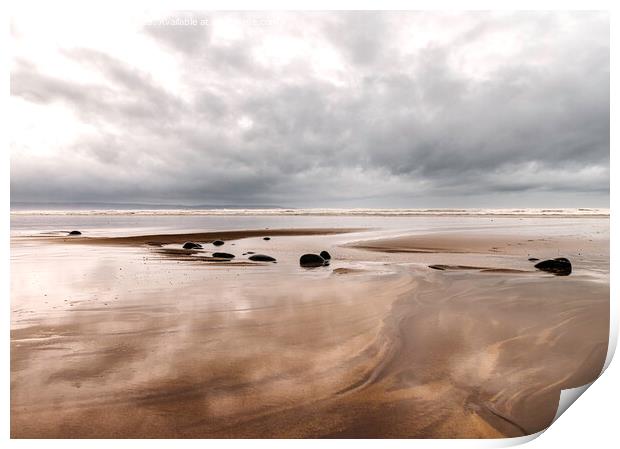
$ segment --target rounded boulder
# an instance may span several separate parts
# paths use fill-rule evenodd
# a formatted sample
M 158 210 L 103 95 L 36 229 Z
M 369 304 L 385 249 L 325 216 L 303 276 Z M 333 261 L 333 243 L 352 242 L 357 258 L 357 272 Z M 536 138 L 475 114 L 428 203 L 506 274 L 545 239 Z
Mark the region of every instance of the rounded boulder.
M 572 264 L 568 259 L 564 258 L 556 258 L 554 259 L 545 260 L 536 264 L 535 267 L 540 270 L 552 273 L 558 276 L 566 276 L 572 273 Z
M 331 258 L 331 257 L 330 253 L 325 250 L 324 250 L 320 252 L 320 256 L 324 259 L 326 260 L 330 260 Z
M 305 254 L 300 257 L 299 264 L 303 267 L 317 267 L 322 266 L 326 264 L 326 260 L 322 257 L 316 254 Z

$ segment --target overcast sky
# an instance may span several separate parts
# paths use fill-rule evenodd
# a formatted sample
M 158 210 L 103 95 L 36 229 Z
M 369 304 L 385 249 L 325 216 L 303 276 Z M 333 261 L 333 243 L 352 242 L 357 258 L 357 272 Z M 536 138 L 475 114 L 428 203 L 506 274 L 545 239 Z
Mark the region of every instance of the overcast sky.
M 305 206 L 314 207 L 609 207 L 609 19 L 605 13 L 484 13 L 192 13 L 155 11 L 127 17 L 24 15 L 12 18 L 13 58 L 11 71 L 11 201 L 78 201 Z

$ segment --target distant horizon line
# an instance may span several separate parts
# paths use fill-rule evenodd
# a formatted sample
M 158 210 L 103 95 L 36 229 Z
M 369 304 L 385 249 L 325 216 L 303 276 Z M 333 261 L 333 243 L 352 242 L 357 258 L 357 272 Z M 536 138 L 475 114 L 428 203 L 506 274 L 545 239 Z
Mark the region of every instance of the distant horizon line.
M 471 217 L 475 216 L 506 217 L 609 217 L 611 212 L 609 208 L 504 208 L 446 208 L 333 208 L 313 208 L 249 207 L 236 206 L 232 207 L 218 206 L 205 207 L 193 206 L 182 207 L 173 205 L 158 208 L 151 204 L 149 208 L 136 208 L 136 203 L 123 203 L 124 206 L 131 205 L 135 207 L 97 207 L 94 203 L 81 203 L 83 207 L 30 208 L 26 207 L 18 208 L 11 208 L 10 216 L 121 216 L 125 215 L 138 216 L 294 216 L 380 216 L 387 217 L 424 216 L 428 217 L 435 216 Z M 115 203 L 98 203 L 110 206 Z M 33 205 L 41 203 L 21 203 Z
M 453 211 L 464 210 L 543 210 L 547 211 L 574 210 L 586 211 L 591 210 L 609 210 L 610 206 L 602 207 L 589 206 L 573 207 L 520 207 L 516 206 L 510 207 L 478 207 L 474 206 L 458 207 L 447 206 L 443 207 L 385 207 L 363 206 L 352 207 L 320 206 L 285 206 L 269 204 L 201 204 L 167 203 L 129 202 L 71 201 L 10 201 L 11 210 L 16 206 L 111 206 L 122 206 L 125 210 L 130 210 L 129 206 L 138 207 L 140 211 L 145 208 L 160 209 L 216 210 L 221 209 L 238 209 L 295 210 L 396 210 L 444 211 L 448 210 Z M 99 209 L 95 207 L 94 210 L 110 210 L 108 209 Z M 48 210 L 38 208 L 34 210 Z

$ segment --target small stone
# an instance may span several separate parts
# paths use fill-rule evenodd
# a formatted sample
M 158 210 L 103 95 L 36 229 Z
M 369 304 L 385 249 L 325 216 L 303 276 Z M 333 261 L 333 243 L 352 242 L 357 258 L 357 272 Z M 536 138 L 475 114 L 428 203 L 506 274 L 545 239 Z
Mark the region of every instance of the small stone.
M 218 240 L 216 240 L 211 243 L 215 246 L 220 246 L 224 245 L 224 241 Z
M 233 254 L 221 252 L 214 252 L 212 255 L 212 257 L 219 258 L 228 259 L 232 259 L 236 257 Z
M 75 230 L 68 232 L 68 235 L 80 235 L 83 234 L 79 231 Z
M 324 259 L 326 260 L 330 260 L 331 258 L 331 257 L 330 253 L 324 250 L 320 252 L 320 256 Z
M 274 262 L 277 260 L 276 259 L 270 256 L 265 255 L 261 254 L 254 254 L 249 257 L 249 260 L 255 261 L 266 262 Z
M 185 242 L 183 246 L 184 249 L 202 249 L 202 245 L 192 242 Z
M 447 267 L 444 265 L 429 265 L 429 268 L 442 271 L 446 269 L 445 267 Z

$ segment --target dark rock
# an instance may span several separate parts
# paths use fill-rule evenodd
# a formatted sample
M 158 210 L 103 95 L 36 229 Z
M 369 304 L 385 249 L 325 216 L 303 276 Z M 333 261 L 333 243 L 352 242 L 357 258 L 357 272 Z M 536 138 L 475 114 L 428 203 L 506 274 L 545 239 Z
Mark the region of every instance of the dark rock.
M 446 266 L 444 265 L 429 265 L 429 268 L 437 270 L 441 270 L 442 271 L 446 269 Z
M 224 241 L 218 240 L 216 240 L 211 243 L 215 246 L 220 246 L 224 245 Z
M 572 267 L 571 263 L 568 259 L 564 258 L 557 258 L 555 259 L 545 260 L 536 264 L 535 267 L 540 270 L 549 272 L 559 276 L 566 276 L 572 273 Z
M 527 259 L 529 260 L 527 261 L 532 261 L 532 262 L 541 260 L 539 258 L 531 257 Z
M 270 256 L 265 255 L 261 254 L 254 254 L 249 257 L 249 260 L 255 261 L 266 262 L 274 262 L 277 260 L 276 259 Z
M 322 266 L 327 264 L 327 262 L 324 258 L 319 255 L 315 254 L 305 254 L 300 257 L 299 263 L 303 267 L 317 267 Z
M 247 251 L 246 254 L 255 254 L 255 252 L 253 251 Z
M 320 252 L 320 256 L 324 259 L 326 260 L 330 260 L 331 258 L 331 257 L 330 253 L 324 250 Z
M 192 242 L 185 242 L 183 246 L 184 249 L 202 249 L 202 245 Z
M 269 240 L 272 238 L 268 237 L 264 237 L 263 240 Z
M 71 231 L 67 234 L 70 235 L 79 235 L 83 234 L 79 231 L 75 230 L 73 231 Z
M 217 258 L 232 259 L 236 257 L 233 254 L 221 252 L 214 252 L 211 256 Z

